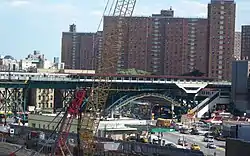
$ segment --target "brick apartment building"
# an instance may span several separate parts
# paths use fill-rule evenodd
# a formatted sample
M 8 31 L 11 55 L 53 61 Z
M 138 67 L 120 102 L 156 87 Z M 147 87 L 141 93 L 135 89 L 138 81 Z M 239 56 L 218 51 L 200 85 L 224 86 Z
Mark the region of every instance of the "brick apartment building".
M 236 5 L 233 0 L 211 0 L 211 2 L 208 6 L 208 10 L 209 32 L 209 77 L 212 77 L 224 80 L 230 80 L 231 78 L 231 71 L 234 52 L 234 46 L 235 24 L 235 11 Z
M 160 14 L 155 14 L 150 17 L 134 17 L 125 19 L 123 30 L 124 34 L 122 44 L 123 42 L 122 48 L 123 56 L 122 60 L 118 61 L 120 63 L 119 67 L 126 69 L 130 68 L 134 68 L 147 71 L 157 75 L 181 75 L 185 73 L 190 72 L 196 69 L 200 70 L 202 72 L 207 73 L 207 65 L 208 55 L 207 57 L 208 45 L 207 41 L 208 35 L 208 23 L 207 19 L 197 18 L 173 18 L 174 12 L 171 8 L 170 10 L 162 10 Z M 105 35 L 110 34 L 116 35 L 114 29 L 116 24 L 115 19 L 118 17 L 106 16 L 104 19 L 104 41 L 105 39 Z
M 96 56 L 100 54 L 100 47 L 99 43 L 101 43 L 100 35 L 102 39 L 102 32 L 92 33 L 82 33 L 76 32 L 76 25 L 72 24 L 74 25 L 70 25 L 70 29 L 69 32 L 63 32 L 62 35 L 62 43 L 61 56 L 62 62 L 66 63 L 65 64 L 65 68 L 68 69 L 75 69 L 92 70 L 96 69 L 97 64 L 96 63 L 97 58 Z
M 208 18 L 180 18 L 174 17 L 174 9 L 162 10 L 160 14 L 154 14 L 150 17 L 127 17 L 123 19 L 122 30 L 123 34 L 121 42 L 120 54 L 119 58 L 110 64 L 116 64 L 115 69 L 109 72 L 114 72 L 118 69 L 125 69 L 134 68 L 147 71 L 157 75 L 180 75 L 197 69 L 211 77 L 228 80 L 231 76 L 231 63 L 233 59 L 234 51 L 235 4 L 233 0 L 212 0 L 208 7 Z M 115 50 L 118 41 L 117 17 L 105 16 L 104 19 L 103 34 L 99 33 L 99 37 L 96 37 L 96 33 L 92 33 L 92 38 L 84 33 L 76 33 L 82 39 L 78 40 L 78 47 L 85 47 L 86 50 L 76 50 L 80 53 L 91 53 L 89 54 L 81 54 L 81 62 L 86 58 L 89 59 L 89 55 L 96 56 L 95 64 L 100 67 L 100 60 L 105 57 L 107 60 L 117 53 Z M 63 56 L 68 59 L 68 63 L 64 65 L 72 67 L 74 58 L 72 56 L 74 48 L 72 48 L 73 37 L 75 33 L 71 32 L 63 33 L 62 60 L 64 61 Z M 80 61 L 75 61 L 78 69 L 91 66 L 88 62 L 88 66 L 80 65 Z M 110 55 L 102 52 L 108 49 L 110 50 Z M 93 50 L 93 45 L 94 41 L 97 48 Z M 110 43 L 110 35 L 113 39 Z M 89 41 L 87 45 L 87 40 Z

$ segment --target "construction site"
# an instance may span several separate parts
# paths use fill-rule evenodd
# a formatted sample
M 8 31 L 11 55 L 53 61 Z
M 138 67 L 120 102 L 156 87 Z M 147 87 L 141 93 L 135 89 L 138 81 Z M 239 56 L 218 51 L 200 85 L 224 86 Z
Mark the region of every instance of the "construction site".
M 48 131 L 50 124 L 48 124 L 39 134 L 37 129 L 31 129 L 27 132 L 21 129 L 18 138 L 13 137 L 16 143 L 24 141 L 18 145 L 14 145 L 7 143 L 1 143 L 0 145 L 1 155 L 18 156 L 41 156 L 45 155 L 58 156 L 141 156 L 150 156 L 154 155 L 163 156 L 204 156 L 203 152 L 190 150 L 189 149 L 173 148 L 135 141 L 119 140 L 114 141 L 113 139 L 98 136 L 98 128 L 100 123 L 105 117 L 105 109 L 110 89 L 112 83 L 108 82 L 109 81 L 100 75 L 99 81 L 93 83 L 92 87 L 84 88 L 77 88 L 71 101 L 67 103 L 63 109 L 55 116 L 51 122 L 53 124 L 55 120 L 58 125 L 53 125 L 54 129 Z M 113 74 L 120 70 L 119 61 L 123 57 L 122 48 L 123 36 L 124 38 L 123 27 L 130 23 L 126 23 L 124 19 L 132 16 L 136 5 L 136 0 L 113 0 L 113 2 L 108 0 L 104 10 L 103 16 L 113 16 L 117 18 L 116 22 L 116 26 L 112 28 L 112 34 L 104 34 L 104 48 L 99 59 L 99 63 L 97 73 L 106 74 Z M 73 121 L 77 131 L 74 135 L 70 131 Z

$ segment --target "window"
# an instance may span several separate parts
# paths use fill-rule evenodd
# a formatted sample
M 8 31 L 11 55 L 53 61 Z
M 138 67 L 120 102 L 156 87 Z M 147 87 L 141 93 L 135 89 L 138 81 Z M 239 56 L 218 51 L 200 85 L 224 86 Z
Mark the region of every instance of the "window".
M 34 123 L 32 123 L 32 127 L 35 128 L 36 128 L 36 124 Z

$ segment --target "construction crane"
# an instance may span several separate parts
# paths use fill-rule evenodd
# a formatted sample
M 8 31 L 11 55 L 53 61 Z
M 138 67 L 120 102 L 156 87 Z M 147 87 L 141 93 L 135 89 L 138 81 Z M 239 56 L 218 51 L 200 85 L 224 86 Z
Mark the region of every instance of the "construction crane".
M 65 113 L 54 131 L 59 127 L 58 138 L 57 136 L 56 145 L 51 155 L 61 156 L 68 155 L 68 154 L 72 155 L 70 151 L 67 146 L 67 140 L 69 132 L 73 119 L 78 118 L 78 126 L 77 130 L 78 136 L 78 153 L 73 155 L 80 155 L 78 156 L 87 155 L 93 155 L 97 152 L 95 148 L 96 143 L 94 139 L 108 97 L 111 84 L 107 78 L 99 77 L 99 81 L 93 84 L 93 87 L 89 96 L 87 96 L 87 89 L 76 91 L 75 99 L 68 105 Z M 116 72 L 118 68 L 118 62 L 121 58 L 122 45 L 124 33 L 123 30 L 123 25 L 126 24 L 126 17 L 132 16 L 136 2 L 136 0 L 113 0 L 113 4 L 115 4 L 114 10 L 112 16 L 117 18 L 117 22 L 114 28 L 115 32 L 105 37 L 104 41 L 104 49 L 102 52 L 102 57 L 100 61 L 101 65 L 98 70 L 99 73 L 106 74 L 112 72 Z M 41 148 L 38 153 L 43 149 Z M 11 155 L 15 153 L 14 151 Z
M 78 143 L 79 155 L 83 155 L 79 153 L 83 153 L 85 155 L 92 155 L 96 152 L 94 136 L 96 136 L 97 131 L 101 117 L 103 112 L 108 98 L 109 92 L 111 85 L 107 78 L 99 77 L 97 84 L 93 84 L 93 90 L 90 98 L 84 110 L 80 115 L 78 122 Z M 126 17 L 132 16 L 136 2 L 136 0 L 116 0 L 114 11 L 112 16 L 117 18 L 117 22 L 114 29 L 112 29 L 116 31 L 109 35 L 104 37 L 104 48 L 101 54 L 100 66 L 98 70 L 99 73 L 105 74 L 109 73 L 116 72 L 118 68 L 118 61 L 120 60 L 121 56 L 123 38 L 124 34 L 123 29 L 123 25 L 126 24 Z
M 83 89 L 84 90 L 80 90 L 76 91 L 74 100 L 71 103 L 67 108 L 67 109 L 63 117 L 63 119 L 61 123 L 60 122 L 59 136 L 57 137 L 55 150 L 53 151 L 54 155 L 63 156 L 65 156 L 69 151 L 66 144 L 73 119 L 77 118 L 81 112 L 83 107 L 84 107 L 88 99 L 87 95 L 87 91 Z

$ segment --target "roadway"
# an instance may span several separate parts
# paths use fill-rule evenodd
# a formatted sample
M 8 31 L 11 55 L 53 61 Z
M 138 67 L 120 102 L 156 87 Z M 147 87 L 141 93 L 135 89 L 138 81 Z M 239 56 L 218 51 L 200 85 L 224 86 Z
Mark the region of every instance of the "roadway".
M 1 155 L 0 153 L 1 156 L 8 155 L 17 150 L 22 146 L 18 145 L 17 145 L 4 142 L 0 142 L 0 149 L 1 153 L 0 151 Z M 15 154 L 18 156 L 29 156 L 33 154 L 34 152 L 35 151 L 24 149 L 22 149 Z M 44 156 L 42 153 L 40 156 Z
M 164 133 L 163 135 L 163 139 L 168 140 L 166 141 L 172 142 L 176 144 L 178 143 L 178 139 L 184 137 L 188 143 L 189 144 L 188 148 L 190 148 L 190 145 L 194 143 L 198 144 L 200 146 L 202 153 L 203 151 L 205 155 L 211 155 L 213 156 L 214 152 L 216 152 L 216 156 L 225 156 L 225 149 L 221 147 L 225 146 L 225 142 L 214 140 L 214 144 L 218 147 L 216 149 L 212 149 L 206 148 L 207 143 L 203 141 L 204 136 L 191 135 L 185 134 L 181 134 L 178 132 L 174 132 L 172 133 Z

